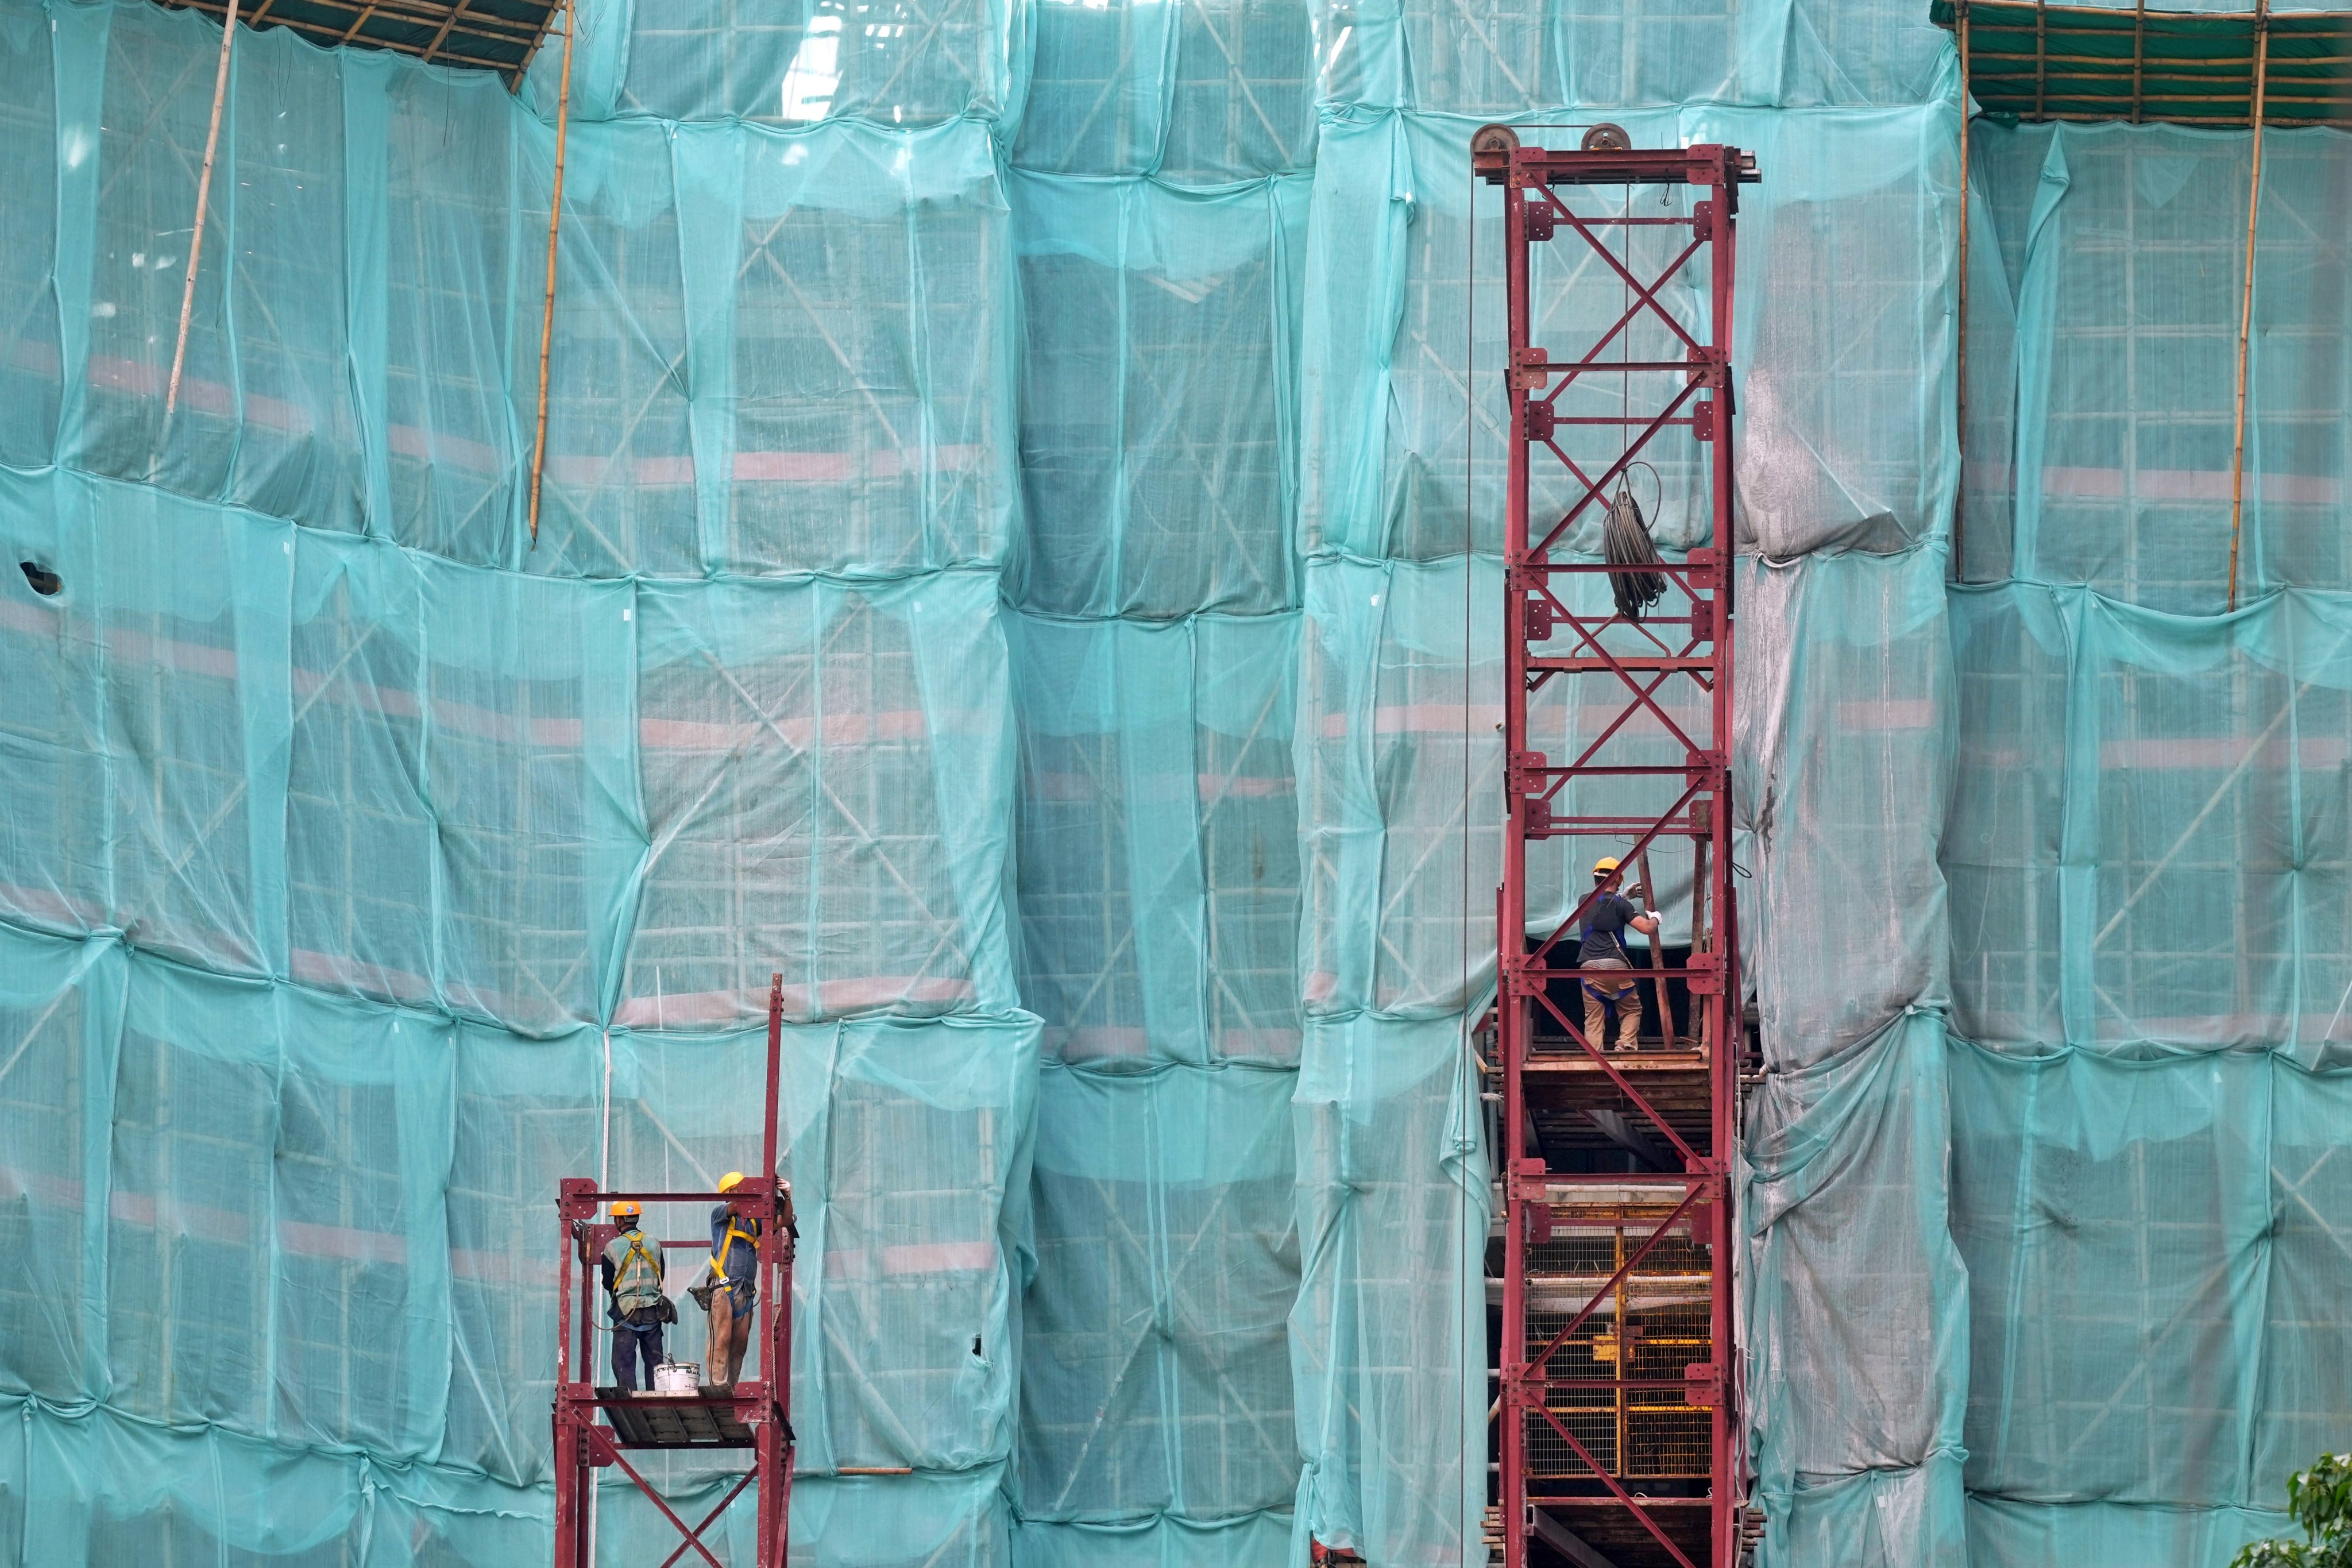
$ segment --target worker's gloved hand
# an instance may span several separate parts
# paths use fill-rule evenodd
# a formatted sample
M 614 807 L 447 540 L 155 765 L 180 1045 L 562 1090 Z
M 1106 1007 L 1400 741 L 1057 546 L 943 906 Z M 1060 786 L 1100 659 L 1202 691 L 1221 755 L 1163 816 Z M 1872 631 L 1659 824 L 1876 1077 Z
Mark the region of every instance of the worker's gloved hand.
M 1647 910 L 1644 917 L 1654 922 L 1660 921 L 1661 917 L 1659 911 L 1653 910 Z

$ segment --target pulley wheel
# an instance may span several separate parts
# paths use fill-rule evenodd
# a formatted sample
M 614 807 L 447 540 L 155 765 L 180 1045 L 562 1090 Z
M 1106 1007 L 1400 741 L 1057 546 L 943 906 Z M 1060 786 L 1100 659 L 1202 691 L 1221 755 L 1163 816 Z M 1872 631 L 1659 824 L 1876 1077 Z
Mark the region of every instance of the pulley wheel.
M 1470 142 L 1470 150 L 1474 155 L 1484 153 L 1499 153 L 1507 156 L 1519 148 L 1520 142 L 1516 132 L 1510 126 L 1500 123 L 1489 123 L 1479 128 L 1474 132 Z

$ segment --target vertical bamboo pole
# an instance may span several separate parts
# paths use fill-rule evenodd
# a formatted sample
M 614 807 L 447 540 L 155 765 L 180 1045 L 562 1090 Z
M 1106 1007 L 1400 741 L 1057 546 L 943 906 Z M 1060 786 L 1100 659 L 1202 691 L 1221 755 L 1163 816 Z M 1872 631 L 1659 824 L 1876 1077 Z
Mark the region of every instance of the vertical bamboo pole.
M 1952 523 L 1953 570 L 1956 580 L 1966 583 L 1965 525 L 1967 426 L 1967 346 L 1969 274 L 1969 226 L 1970 139 L 1970 70 L 1969 0 L 1956 0 L 1956 28 L 1961 72 L 1960 95 L 1958 263 L 1956 397 L 1956 450 L 1958 459 Z
M 1663 1048 L 1671 1051 L 1679 1047 L 1666 981 L 1663 973 L 1653 973 L 1652 985 L 1658 1011 Z M 1636 859 L 1646 904 L 1654 909 L 1660 905 L 1659 891 L 1652 875 L 1647 850 L 1643 849 Z M 1664 938 L 1661 931 L 1650 935 L 1646 943 L 1650 966 L 1654 973 L 1664 968 Z
M 167 389 L 166 421 L 175 409 L 178 392 L 181 385 L 214 170 L 237 21 L 238 0 L 227 0 L 205 157 L 203 162 L 174 353 Z
M 2251 92 L 2252 163 L 2242 292 L 2241 327 L 2237 348 L 2227 608 L 2232 612 L 2238 606 L 2243 492 L 2243 466 L 2249 347 L 2256 255 L 2255 247 L 2262 178 L 2264 104 L 2266 82 L 2268 0 L 2258 0 L 2254 16 L 2255 42 L 2253 73 Z
M 546 252 L 541 340 L 540 347 L 535 440 L 530 488 L 529 523 L 530 544 L 535 548 L 540 515 L 548 417 L 549 370 L 557 267 L 559 226 L 564 178 L 573 36 L 576 30 L 575 0 L 564 0 L 564 27 L 556 131 L 555 158 Z
M 2135 0 L 2134 47 L 2131 123 L 2137 125 L 2142 122 L 2144 78 L 2146 0 Z
M 2047 66 L 2046 39 L 2046 0 L 2035 0 L 2035 98 L 2034 119 L 2038 123 L 2046 118 L 2046 86 Z

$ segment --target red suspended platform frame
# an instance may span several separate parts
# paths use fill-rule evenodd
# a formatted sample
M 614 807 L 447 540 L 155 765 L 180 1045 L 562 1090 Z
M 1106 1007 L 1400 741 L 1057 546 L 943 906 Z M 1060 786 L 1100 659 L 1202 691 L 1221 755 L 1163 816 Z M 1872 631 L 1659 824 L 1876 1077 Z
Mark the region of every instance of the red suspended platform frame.
M 1507 1568 L 1555 1561 L 1729 1568 L 1739 1560 L 1742 1472 L 1734 1353 L 1730 1161 L 1743 1041 L 1731 853 L 1734 223 L 1738 184 L 1757 180 L 1753 155 L 1722 144 L 1643 150 L 1596 132 L 1584 152 L 1521 147 L 1507 128 L 1486 127 L 1472 141 L 1475 174 L 1504 191 L 1509 348 L 1504 701 L 1508 811 L 1498 903 L 1497 1050 L 1505 1151 L 1497 1518 L 1488 1534 Z M 1585 1035 L 1578 933 L 1599 889 L 1589 890 L 1549 934 L 1528 938 L 1528 842 L 1568 838 L 1571 889 L 1592 858 L 1619 856 L 1628 884 L 1647 879 L 1648 850 L 1679 839 L 1691 847 L 1690 952 L 1610 976 L 1649 982 L 1658 1005 L 1658 1046 L 1625 1054 Z M 1706 541 L 1661 567 L 1667 594 L 1635 624 L 1588 579 L 1633 569 L 1565 556 L 1571 531 L 1601 520 L 1633 463 L 1697 458 Z M 1607 329 L 1569 343 L 1538 342 L 1530 252 L 1545 245 L 1608 294 Z M 1643 1151 L 1647 1171 L 1582 1169 L 1538 1128 L 1582 1118 L 1609 1129 L 1618 1149 Z M 1574 682 L 1570 700 L 1591 737 L 1550 758 L 1530 743 L 1529 700 L 1551 681 Z M 1681 1290 L 1688 1303 L 1684 1330 L 1643 1337 L 1639 1307 Z M 1531 466 L 1575 499 L 1562 511 L 1531 511 Z M 1630 1440 L 1628 1409 L 1660 1431 L 1679 1421 L 1685 1444 Z M 1600 376 L 1624 400 L 1616 415 L 1586 413 Z M 1578 815 L 1584 795 L 1601 794 L 1616 815 Z M 1542 1289 L 1540 1321 L 1530 1331 L 1531 1280 Z M 1596 437 L 1617 450 L 1608 461 L 1590 454 Z
M 729 1193 L 605 1191 L 586 1178 L 563 1178 L 557 1205 L 562 1238 L 558 1301 L 557 1371 L 553 1409 L 556 1502 L 554 1568 L 593 1568 L 590 1511 L 595 1469 L 617 1466 L 683 1538 L 660 1568 L 688 1559 L 728 1568 L 703 1538 L 746 1489 L 756 1489 L 754 1568 L 784 1568 L 787 1558 L 789 1494 L 795 1441 L 789 1419 L 792 1278 L 796 1233 L 789 1184 L 776 1175 L 782 1010 L 782 976 L 772 975 L 768 1016 L 763 1144 L 761 1166 Z M 604 1215 L 606 1204 L 693 1204 L 698 1226 L 714 1205 L 732 1201 L 759 1224 L 756 1344 L 761 1377 L 720 1389 L 703 1384 L 693 1395 L 632 1394 L 597 1384 L 600 1275 L 593 1262 L 618 1231 Z M 630 1451 L 749 1449 L 753 1462 L 697 1524 L 688 1525 L 629 1458 Z M 708 1235 L 661 1239 L 664 1247 L 709 1248 Z

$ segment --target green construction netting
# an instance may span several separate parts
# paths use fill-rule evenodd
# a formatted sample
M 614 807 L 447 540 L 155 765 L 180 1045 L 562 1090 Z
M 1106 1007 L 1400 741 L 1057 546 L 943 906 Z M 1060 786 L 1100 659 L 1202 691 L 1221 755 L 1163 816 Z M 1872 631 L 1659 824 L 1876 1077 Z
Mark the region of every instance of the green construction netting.
M 759 1013 L 772 970 L 788 987 L 785 1131 L 804 1230 L 794 1347 L 796 1561 L 835 1565 L 1298 1564 L 1314 1537 L 1392 1565 L 1482 1562 L 1488 1153 L 1464 1023 L 1492 984 L 1502 335 L 1496 197 L 1470 185 L 1463 149 L 1480 119 L 1615 118 L 1643 140 L 1731 140 L 1759 153 L 1740 229 L 1743 913 L 1769 1061 L 1748 1148 L 1748 1408 L 1768 1563 L 2211 1564 L 2279 1518 L 2284 1474 L 2352 1423 L 2347 889 L 2352 794 L 2352 554 L 2342 542 L 2351 158 L 2336 132 L 2273 133 L 2266 153 L 2240 610 L 2226 614 L 2231 379 L 2247 145 L 2239 134 L 1979 126 L 1973 146 L 1966 514 L 1952 589 L 1959 103 L 1948 43 L 1913 0 L 1760 0 L 1728 8 L 1258 0 L 583 0 L 574 62 L 541 537 L 525 531 L 558 49 L 523 89 L 265 33 L 239 37 L 179 409 L 163 409 L 219 34 L 198 16 L 137 5 L 0 2 L 0 1560 L 28 1564 L 491 1564 L 545 1558 L 555 1179 L 692 1185 L 756 1160 Z M 606 1484 L 599 1561 L 659 1562 L 667 1526 Z M 1605 324 L 1619 301 L 1547 264 L 1546 323 Z M 1689 468 L 1661 464 L 1661 536 L 1696 539 Z M 683 1459 L 656 1472 L 676 1499 L 716 1501 L 721 1472 Z M 1549 699 L 1538 721 L 1565 744 L 1610 715 Z

